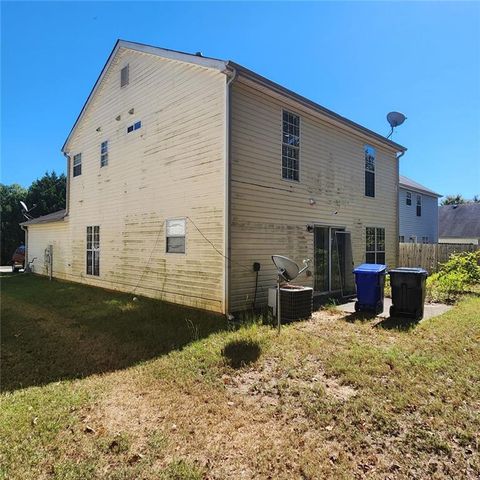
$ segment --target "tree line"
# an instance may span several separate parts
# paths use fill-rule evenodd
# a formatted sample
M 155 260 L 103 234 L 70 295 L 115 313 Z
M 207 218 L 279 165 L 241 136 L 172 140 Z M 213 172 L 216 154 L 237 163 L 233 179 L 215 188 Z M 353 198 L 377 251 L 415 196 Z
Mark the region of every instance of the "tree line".
M 472 203 L 480 203 L 480 195 L 475 195 L 471 200 L 467 199 L 465 199 L 461 194 L 457 194 L 455 195 L 448 195 L 444 198 L 442 200 L 440 204 L 440 205 L 444 206 L 445 205 L 458 205 Z
M 27 189 L 18 184 L 5 185 L 0 183 L 0 205 L 1 227 L 0 260 L 3 266 L 9 263 L 15 250 L 24 240 L 24 233 L 19 224 L 27 220 L 23 214 L 23 210 L 19 202 L 24 201 L 31 212 L 30 216 L 37 217 L 48 214 L 65 208 L 66 202 L 66 177 L 64 174 L 58 175 L 53 170 L 51 173 L 47 172 L 40 178 L 35 180 Z

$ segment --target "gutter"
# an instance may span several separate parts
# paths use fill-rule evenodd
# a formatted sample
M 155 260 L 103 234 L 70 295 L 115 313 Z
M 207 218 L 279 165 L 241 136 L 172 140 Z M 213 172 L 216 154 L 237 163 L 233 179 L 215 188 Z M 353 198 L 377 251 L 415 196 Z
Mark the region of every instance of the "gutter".
M 224 72 L 227 78 L 225 90 L 225 163 L 224 196 L 224 305 L 223 309 L 225 315 L 229 316 L 230 306 L 230 275 L 231 267 L 230 263 L 231 245 L 230 231 L 231 211 L 230 191 L 231 177 L 231 161 L 230 157 L 231 145 L 231 111 L 230 107 L 231 95 L 231 91 L 230 87 L 237 77 L 237 70 L 234 68 L 225 70 Z

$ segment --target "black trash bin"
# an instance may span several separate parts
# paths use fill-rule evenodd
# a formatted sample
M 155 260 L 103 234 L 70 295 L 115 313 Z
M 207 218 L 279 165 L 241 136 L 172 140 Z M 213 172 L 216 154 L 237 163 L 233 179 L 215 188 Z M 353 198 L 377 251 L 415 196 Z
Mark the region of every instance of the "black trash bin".
M 392 296 L 392 305 L 390 308 L 390 317 L 406 317 L 418 320 L 423 319 L 424 309 L 424 305 L 426 290 L 426 285 L 427 271 L 421 268 L 414 268 L 400 267 L 389 271 Z

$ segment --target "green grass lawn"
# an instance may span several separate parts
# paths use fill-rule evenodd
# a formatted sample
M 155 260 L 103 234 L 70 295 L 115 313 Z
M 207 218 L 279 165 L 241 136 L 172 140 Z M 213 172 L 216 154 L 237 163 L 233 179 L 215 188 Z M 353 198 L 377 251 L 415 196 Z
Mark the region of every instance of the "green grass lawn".
M 330 311 L 315 313 L 313 320 L 285 326 L 279 337 L 273 328 L 256 323 L 235 327 L 218 316 L 141 298 L 135 303 L 132 296 L 69 283 L 25 275 L 2 276 L 2 319 L 0 442 L 0 479 L 225 479 L 422 478 L 477 478 L 480 474 L 480 296 L 468 296 L 446 314 L 408 329 L 385 329 L 375 320 L 352 321 Z

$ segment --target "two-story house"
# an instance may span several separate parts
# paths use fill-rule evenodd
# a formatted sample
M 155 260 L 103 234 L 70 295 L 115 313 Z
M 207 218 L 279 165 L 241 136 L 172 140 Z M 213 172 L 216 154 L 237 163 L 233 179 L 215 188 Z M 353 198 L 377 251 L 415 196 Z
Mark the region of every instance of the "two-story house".
M 266 304 L 268 287 L 275 283 L 276 272 L 270 255 L 283 254 L 299 262 L 310 257 L 312 275 L 299 278 L 299 282 L 313 287 L 318 294 L 345 290 L 352 263 L 375 262 L 395 266 L 398 255 L 398 157 L 405 148 L 235 63 L 118 40 L 63 147 L 68 164 L 67 210 L 23 223 L 27 231 L 28 257 L 36 273 L 46 273 L 45 248 L 52 246 L 52 276 L 225 313 L 251 308 L 254 297 L 259 307 Z M 256 272 L 253 264 L 260 263 L 260 271 Z
M 438 199 L 443 196 L 406 177 L 401 175 L 399 182 L 399 243 L 438 243 L 439 220 L 438 207 Z

